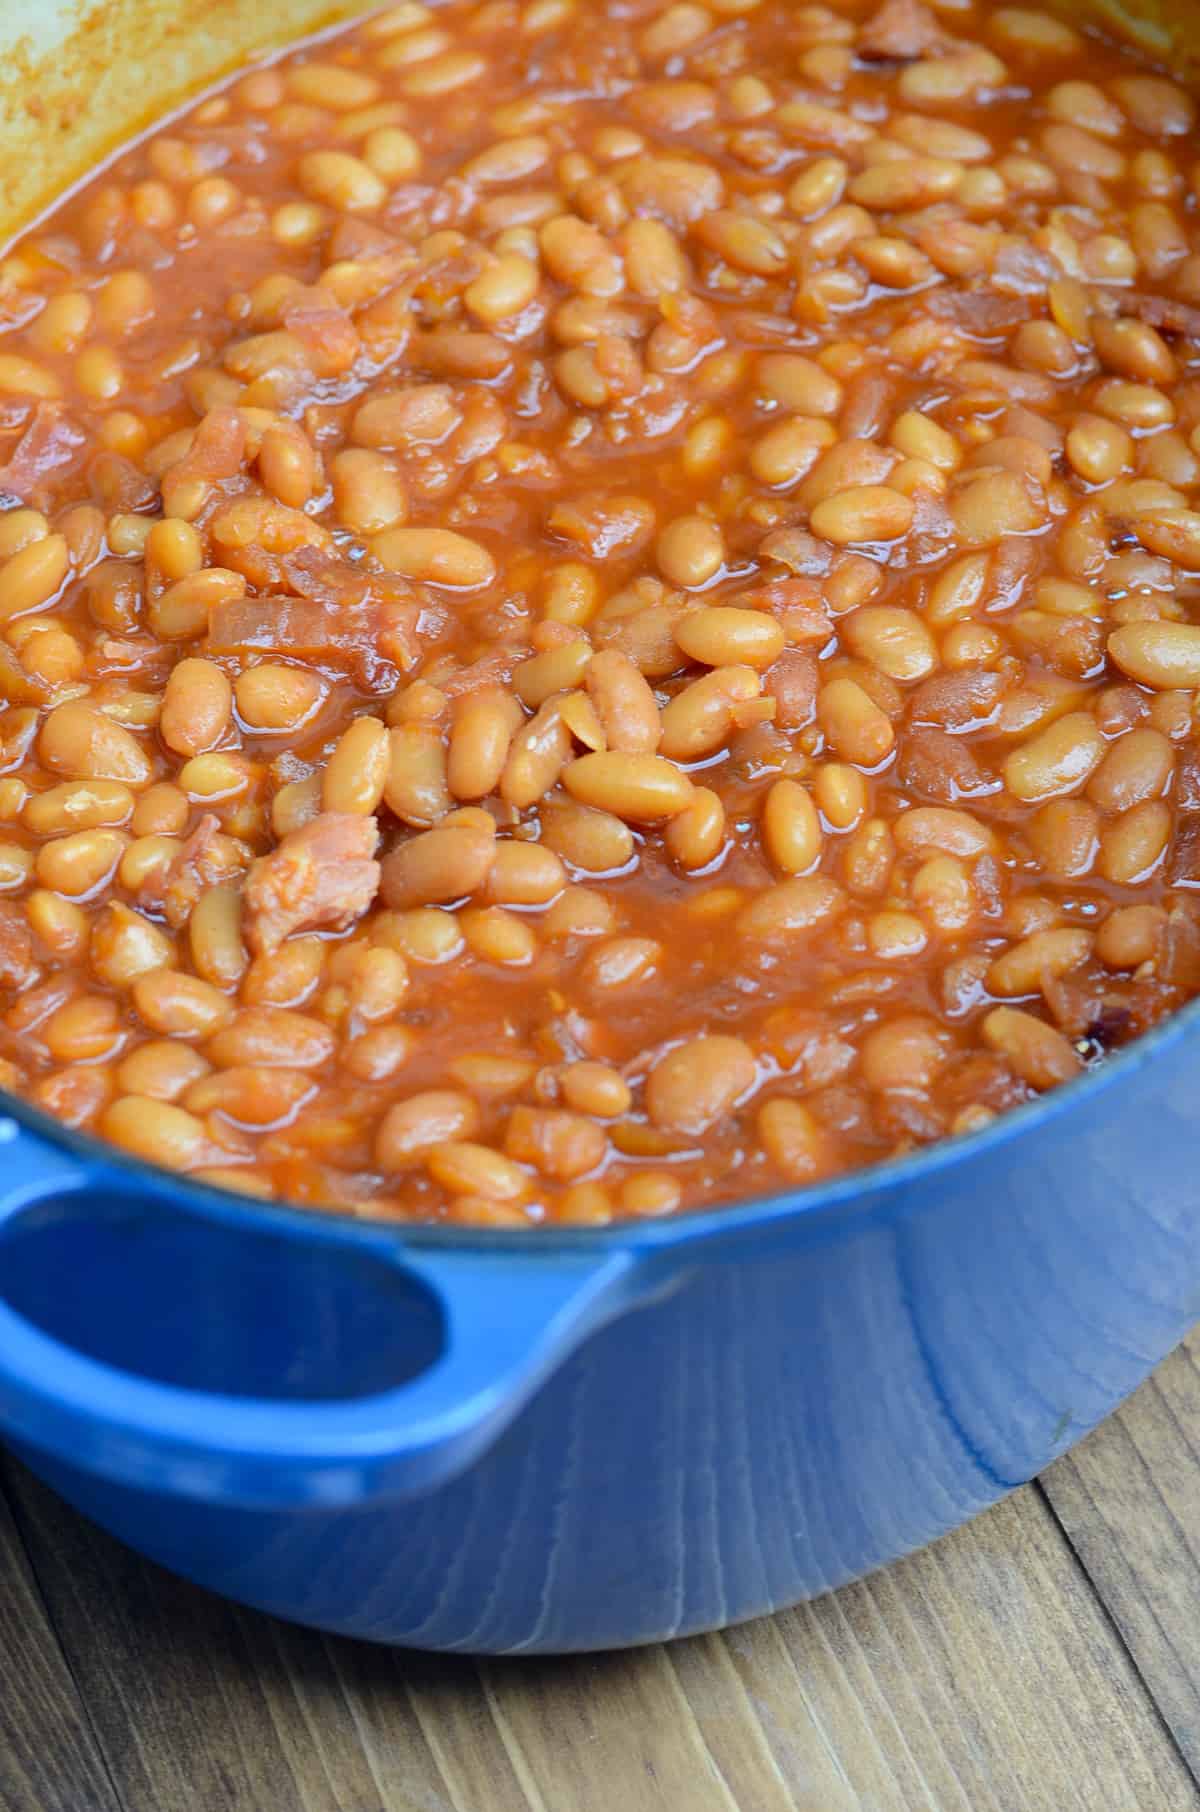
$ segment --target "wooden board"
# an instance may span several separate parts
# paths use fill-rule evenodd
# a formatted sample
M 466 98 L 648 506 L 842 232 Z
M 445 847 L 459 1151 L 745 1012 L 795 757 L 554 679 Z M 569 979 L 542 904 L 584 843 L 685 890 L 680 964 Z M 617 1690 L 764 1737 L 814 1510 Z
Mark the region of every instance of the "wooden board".
M 0 1743 L 19 1754 L 37 1750 L 28 1731 L 75 1713 L 71 1741 L 47 1743 L 39 1776 L 0 1774 L 2 1812 L 178 1812 L 588 1812 L 1190 1812 L 1200 1801 L 1191 1769 L 1200 1656 L 1200 1561 L 1185 1530 L 1168 1537 L 1169 1511 L 1200 1507 L 1200 1458 L 1179 1433 L 1169 1441 L 1170 1407 L 1200 1411 L 1200 1373 L 1181 1354 L 1131 1407 L 1050 1476 L 1048 1497 L 1031 1487 L 928 1552 L 816 1604 L 719 1635 L 644 1651 L 556 1661 L 481 1662 L 403 1654 L 324 1637 L 236 1609 L 173 1579 L 84 1523 L 14 1464 L 4 1474 L 22 1540 L 0 1519 L 0 1559 L 9 1585 L 6 1638 L 18 1671 L 58 1683 L 25 1709 L 24 1737 L 5 1728 Z M 1131 1454 L 1159 1485 L 1115 1492 Z M 1151 1614 L 1178 1591 L 1178 1614 Z M 1122 1547 L 1120 1570 L 1104 1562 L 1110 1544 Z M 1089 1576 L 1112 1583 L 1106 1604 Z M 87 1778 L 69 1772 L 91 1755 Z
M 3 1685 L 0 1695 L 0 1809 L 4 1812 L 116 1812 L 119 1803 L 96 1742 L 85 1707 L 56 1638 L 8 1507 L 0 1500 L 0 1651 Z
M 1193 1772 L 1200 1776 L 1200 1334 L 1198 1330 L 1118 1413 L 1048 1473 L 1043 1483 L 1048 1500 Z

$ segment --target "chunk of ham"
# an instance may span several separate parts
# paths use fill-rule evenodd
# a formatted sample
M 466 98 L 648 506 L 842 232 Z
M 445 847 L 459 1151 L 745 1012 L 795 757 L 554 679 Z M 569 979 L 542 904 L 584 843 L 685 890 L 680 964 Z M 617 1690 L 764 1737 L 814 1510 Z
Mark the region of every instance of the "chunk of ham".
M 952 805 L 965 798 L 973 798 L 995 789 L 996 782 L 984 769 L 967 743 L 940 728 L 929 727 L 910 730 L 901 744 L 898 773 L 906 789 L 917 799 L 944 806 Z
M 884 4 L 862 27 L 856 46 L 859 55 L 871 59 L 905 61 L 914 60 L 947 47 L 952 41 L 944 31 L 933 13 L 918 0 L 884 0 Z
M 237 409 L 223 405 L 210 410 L 197 425 L 187 450 L 162 476 L 162 494 L 164 509 L 169 514 L 183 514 L 189 518 L 197 512 L 196 491 L 200 486 L 202 502 L 205 487 L 234 478 L 243 471 L 246 461 L 246 424 Z
M 1169 335 L 1177 335 L 1191 339 L 1200 339 L 1200 308 L 1162 296 L 1131 291 L 1116 295 L 1117 310 L 1119 314 L 1136 318 Z
M 359 337 L 349 316 L 335 301 L 329 291 L 313 286 L 299 288 L 285 302 L 282 313 L 285 326 L 301 342 L 315 376 L 325 378 L 341 376 L 352 367 L 360 349 Z
M 45 494 L 45 483 L 55 473 L 61 475 L 80 460 L 85 444 L 84 432 L 57 404 L 39 403 L 19 440 L 12 449 L 6 463 L 0 467 L 0 492 L 28 504 L 38 502 Z
M 416 603 L 380 607 L 375 603 L 336 605 L 281 594 L 220 600 L 211 608 L 205 652 L 221 655 L 275 652 L 324 667 L 345 669 L 364 692 L 381 693 L 395 689 L 400 671 L 410 671 L 420 656 L 424 613 Z
M 779 729 L 789 732 L 799 731 L 813 721 L 819 684 L 819 676 L 816 658 L 808 648 L 790 647 L 784 650 L 767 671 L 764 680 L 764 691 L 776 704 L 775 723 Z
M 307 824 L 287 834 L 272 853 L 259 860 L 250 871 L 243 892 L 249 942 L 258 953 L 270 953 L 294 932 L 328 928 L 342 931 L 368 910 L 380 886 L 381 866 L 374 858 L 380 835 L 375 817 L 325 811 Z
M 947 285 L 931 292 L 924 300 L 929 314 L 952 323 L 977 340 L 998 340 L 1029 316 L 1029 306 L 1021 297 L 998 293 L 987 285 L 965 283 Z
M 137 904 L 143 911 L 163 915 L 175 929 L 185 925 L 202 893 L 228 877 L 216 858 L 215 847 L 221 834 L 221 821 L 211 812 L 202 816 L 165 871 L 152 871 L 138 891 Z
M 285 589 L 216 602 L 209 614 L 206 652 L 217 655 L 277 652 L 294 659 L 347 670 L 364 691 L 379 692 L 395 689 L 397 670 L 411 671 L 422 654 L 450 625 L 449 613 L 397 575 L 363 571 L 317 549 L 306 546 L 275 561 L 275 582 Z
M 17 906 L 7 901 L 0 901 L 0 989 L 15 990 L 24 986 L 36 976 L 37 970 L 33 953 L 33 940 L 23 914 Z
M 207 651 L 219 655 L 276 652 L 295 658 L 331 664 L 342 664 L 342 657 L 374 648 L 380 629 L 380 609 L 372 603 L 332 606 L 313 600 L 280 594 L 256 597 L 250 596 L 222 599 L 210 609 Z

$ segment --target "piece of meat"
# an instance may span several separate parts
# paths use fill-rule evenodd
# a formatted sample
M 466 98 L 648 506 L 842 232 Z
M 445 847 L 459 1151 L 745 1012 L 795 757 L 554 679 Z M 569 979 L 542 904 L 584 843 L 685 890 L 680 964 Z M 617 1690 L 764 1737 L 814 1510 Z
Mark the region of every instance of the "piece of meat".
M 313 286 L 299 289 L 286 300 L 282 313 L 284 325 L 303 345 L 311 368 L 316 376 L 324 378 L 341 376 L 352 367 L 360 349 L 359 337 L 349 316 L 333 299 L 328 291 Z
M 1090 1027 L 1109 1018 L 1114 1005 L 1120 1005 L 1113 998 L 1114 983 L 1112 977 L 1088 965 L 1081 970 L 1058 976 L 1044 975 L 1041 984 L 1048 1009 L 1060 1029 L 1073 1039 L 1086 1037 Z
M 1119 291 L 1116 296 L 1118 313 L 1134 317 L 1166 333 L 1191 338 L 1200 338 L 1200 308 L 1164 297 L 1133 291 Z
M 104 448 L 89 460 L 87 468 L 87 482 L 92 499 L 109 515 L 117 513 L 130 514 L 156 509 L 159 499 L 159 491 L 155 481 L 130 460 L 111 449 Z
M 1028 305 L 1019 297 L 996 293 L 996 289 L 968 282 L 960 284 L 946 284 L 930 291 L 922 300 L 929 315 L 948 321 L 973 337 L 982 340 L 997 340 L 1029 317 Z
M 1184 810 L 1179 817 L 1167 861 L 1167 878 L 1170 886 L 1190 889 L 1200 887 L 1200 813 Z
M 1037 553 L 1033 543 L 1017 536 L 1005 536 L 992 555 L 989 571 L 989 611 L 996 612 L 1013 608 L 1021 601 L 1026 583 L 1031 576 Z
M 876 1113 L 880 1127 L 900 1150 L 930 1142 L 944 1136 L 949 1127 L 946 1114 L 923 1090 L 897 1088 L 882 1092 L 876 1104 Z
M 1106 1000 L 1095 1019 L 1085 1027 L 1083 1035 L 1098 1052 L 1106 1052 L 1118 1047 L 1129 1038 L 1132 1022 L 1132 1011 L 1127 1005 Z
M 397 667 L 409 672 L 421 653 L 421 612 L 417 605 L 397 605 L 384 610 L 374 604 L 336 606 L 282 594 L 221 600 L 210 611 L 206 652 L 216 654 L 278 653 L 294 659 L 346 671 L 364 692 L 379 693 L 393 689 L 398 681 Z
M 388 255 L 401 255 L 411 266 L 417 263 L 415 254 L 399 240 L 360 216 L 341 215 L 331 230 L 326 247 L 328 259 L 334 263 L 345 261 L 371 260 Z
M 582 548 L 594 559 L 629 556 L 646 544 L 656 527 L 653 507 L 643 497 L 627 495 L 606 496 L 596 493 L 586 493 L 556 503 L 549 513 L 546 525 L 550 534 Z
M 460 698 L 494 685 L 506 686 L 510 684 L 514 668 L 526 658 L 526 651 L 523 647 L 496 651 L 460 668 L 439 681 L 440 688 L 450 698 Z
M 832 555 L 829 545 L 820 541 L 806 530 L 793 526 L 785 526 L 774 530 L 765 536 L 758 549 L 759 556 L 782 565 L 794 574 L 807 576 L 822 575 L 828 572 L 832 563 Z
M 149 638 L 131 637 L 101 636 L 94 643 L 87 664 L 88 673 L 99 676 L 115 673 L 135 671 L 142 677 L 155 679 L 159 685 L 164 684 L 171 664 L 171 650 Z
M 364 691 L 379 692 L 395 688 L 398 668 L 410 672 L 428 645 L 444 632 L 450 618 L 445 608 L 423 597 L 408 581 L 392 574 L 365 571 L 308 546 L 285 555 L 276 565 L 275 584 L 288 589 L 220 601 L 210 611 L 206 652 L 218 654 L 270 652 L 347 670 Z
M 1181 751 L 1176 776 L 1176 805 L 1184 822 L 1187 815 L 1196 814 L 1200 824 L 1200 750 L 1186 745 Z M 1101 723 L 1100 727 L 1107 735 L 1112 733 L 1105 724 Z
M 840 434 L 847 440 L 873 440 L 882 434 L 893 411 L 894 379 L 881 372 L 868 369 L 847 381 L 839 425 Z
M 0 467 L 0 490 L 15 500 L 33 504 L 41 497 L 43 484 L 54 473 L 62 474 L 79 460 L 85 444 L 85 432 L 57 405 L 43 402 L 39 404 L 6 463 Z
M 144 911 L 165 916 L 175 929 L 185 924 L 203 891 L 227 878 L 224 868 L 212 860 L 213 844 L 221 832 L 221 822 L 213 813 L 203 815 L 165 872 L 151 872 L 138 891 L 137 904 Z
M 1063 274 L 1063 268 L 1053 255 L 1020 234 L 1012 234 L 1004 237 L 995 252 L 991 266 L 991 278 L 996 290 L 1022 296 L 1028 296 L 1043 293 L 1049 283 Z
M 789 644 L 820 648 L 829 640 L 834 625 L 819 585 L 815 580 L 799 577 L 783 580 L 774 580 L 733 597 L 738 605 L 771 613 L 786 628 Z
M 1194 903 L 1190 900 L 1181 900 L 1171 909 L 1162 937 L 1157 964 L 1158 978 L 1164 985 L 1190 995 L 1200 988 L 1200 925 L 1197 921 Z
M 918 686 L 912 695 L 910 706 L 910 718 L 913 725 L 959 732 L 983 728 L 989 723 L 1011 683 L 1005 675 L 983 670 L 933 675 Z
M 216 654 L 278 653 L 291 658 L 333 665 L 345 665 L 347 657 L 375 649 L 380 627 L 380 613 L 375 605 L 335 606 L 285 595 L 223 599 L 213 606 L 209 618 L 207 651 Z
M 840 1036 L 830 1016 L 816 1009 L 790 1005 L 775 1009 L 768 1017 L 763 1028 L 763 1039 L 767 1050 L 782 1072 L 793 1078 L 800 1088 L 807 1090 L 829 1087 L 841 1081 L 852 1069 L 857 1058 L 855 1047 Z
M 784 650 L 766 672 L 763 683 L 765 692 L 776 704 L 775 724 L 781 730 L 792 732 L 802 729 L 812 722 L 815 716 L 819 677 L 816 658 L 810 650 L 791 646 Z
M 422 595 L 411 581 L 398 574 L 365 569 L 352 564 L 336 552 L 327 552 L 315 546 L 305 545 L 285 554 L 280 562 L 288 590 L 299 596 L 337 608 L 410 603 Z
M 1003 1059 L 990 1053 L 974 1052 L 953 1058 L 939 1079 L 939 1097 L 950 1113 L 967 1108 L 984 1107 L 996 1114 L 1005 1112 L 1029 1098 L 1031 1091 L 1012 1071 Z
M 910 729 L 900 740 L 897 761 L 897 775 L 906 791 L 922 801 L 940 805 L 952 805 L 965 798 L 977 797 L 994 790 L 996 783 L 981 766 L 971 749 L 962 739 L 937 728 Z
M 374 858 L 380 835 L 375 817 L 325 811 L 309 823 L 287 834 L 272 853 L 256 862 L 244 885 L 243 898 L 248 916 L 247 937 L 258 953 L 270 953 L 295 931 L 328 928 L 343 930 L 368 910 L 379 888 L 382 867 Z
M 33 940 L 23 914 L 17 906 L 7 901 L 0 901 L 0 989 L 19 989 L 35 978 L 37 970 L 33 955 Z
M 210 410 L 198 424 L 186 453 L 162 475 L 163 508 L 170 514 L 179 510 L 190 515 L 195 510 L 195 487 L 221 483 L 239 475 L 244 468 L 246 456 L 246 425 L 237 409 L 223 405 Z
M 884 5 L 861 27 L 856 46 L 858 54 L 867 59 L 911 61 L 948 47 L 953 41 L 943 30 L 933 13 L 918 0 L 884 0 Z

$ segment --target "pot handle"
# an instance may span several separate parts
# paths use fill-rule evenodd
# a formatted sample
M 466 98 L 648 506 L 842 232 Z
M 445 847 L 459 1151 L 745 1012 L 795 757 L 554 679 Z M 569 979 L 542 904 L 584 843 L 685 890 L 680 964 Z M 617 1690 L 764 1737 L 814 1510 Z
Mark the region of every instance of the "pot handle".
M 628 1251 L 531 1250 L 530 1254 L 409 1244 L 395 1227 L 251 1207 L 232 1197 L 209 1214 L 196 1200 L 172 1202 L 168 1180 L 79 1157 L 9 1120 L 0 1119 L 0 1432 L 69 1465 L 125 1485 L 208 1502 L 266 1509 L 350 1505 L 429 1492 L 460 1474 L 499 1437 L 536 1390 L 591 1331 L 664 1290 Z M 28 1228 L 62 1225 L 91 1229 L 114 1212 L 142 1211 L 141 1224 L 183 1214 L 213 1223 L 230 1243 L 269 1229 L 286 1253 L 303 1247 L 308 1267 L 344 1264 L 356 1288 L 377 1289 L 386 1310 L 390 1291 L 412 1292 L 440 1325 L 437 1356 L 417 1375 L 389 1388 L 334 1400 L 237 1394 L 166 1383 L 89 1354 L 12 1307 L 10 1236 L 19 1243 Z M 141 1301 L 154 1281 L 137 1277 Z M 269 1332 L 271 1304 L 258 1303 Z

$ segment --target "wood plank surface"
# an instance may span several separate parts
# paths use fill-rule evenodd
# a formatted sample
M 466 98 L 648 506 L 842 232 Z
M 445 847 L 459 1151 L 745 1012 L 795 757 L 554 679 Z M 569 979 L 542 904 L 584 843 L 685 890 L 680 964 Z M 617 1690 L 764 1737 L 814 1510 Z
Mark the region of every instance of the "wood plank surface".
M 1193 1772 L 1200 1776 L 1200 1333 L 1198 1329 L 1111 1419 L 1049 1471 L 1042 1482 L 1046 1496 Z
M 119 1804 L 80 1697 L 54 1633 L 8 1507 L 0 1500 L 0 1757 L 0 1812 L 115 1812 Z
M 1057 1516 L 1031 1487 L 927 1552 L 818 1603 L 723 1634 L 653 1649 L 564 1660 L 480 1662 L 405 1654 L 320 1636 L 226 1605 L 147 1564 L 78 1518 L 14 1464 L 4 1474 L 48 1609 L 125 1811 L 132 1812 L 608 1812 L 1188 1812 L 1200 1804 L 1195 1783 L 1134 1662 L 1081 1565 L 1082 1544 L 1061 1527 L 1063 1480 L 1053 1485 Z M 57 1799 L 20 1782 L 2 1812 L 114 1812 L 116 1798 L 87 1800 L 61 1780 Z M 1140 1404 L 1096 1437 L 1075 1465 L 1086 1470 L 1107 1440 L 1125 1454 Z M 1195 1672 L 1200 1668 L 1200 1621 L 1175 1633 Z M 1200 1460 L 1185 1454 L 1181 1464 L 1200 1500 Z M 1184 1555 L 1194 1602 L 1200 1602 L 1196 1554 Z M 1138 1569 L 1137 1542 L 1125 1528 L 1126 1563 Z M 7 1577 L 22 1557 L 0 1547 Z

